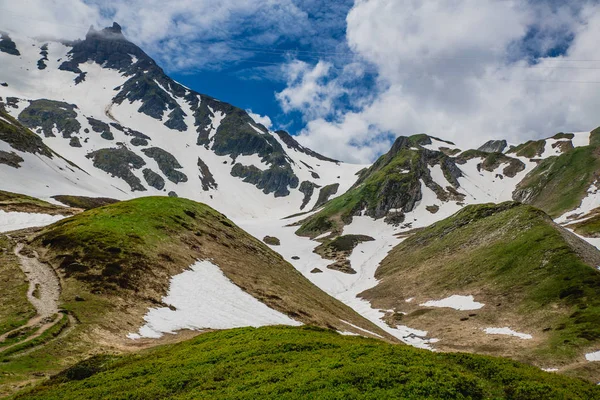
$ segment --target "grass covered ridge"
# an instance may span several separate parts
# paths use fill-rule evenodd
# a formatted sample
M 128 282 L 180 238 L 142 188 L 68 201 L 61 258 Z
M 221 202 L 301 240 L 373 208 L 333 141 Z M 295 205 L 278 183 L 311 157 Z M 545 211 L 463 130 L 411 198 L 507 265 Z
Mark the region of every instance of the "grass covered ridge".
M 66 284 L 63 294 L 64 307 L 86 322 L 101 324 L 111 332 L 120 329 L 137 330 L 131 319 L 139 324 L 148 306 L 162 305 L 161 299 L 167 292 L 171 276 L 182 272 L 198 259 L 210 259 L 223 270 L 225 275 L 244 290 L 271 307 L 303 322 L 324 326 L 340 326 L 340 318 L 374 331 L 379 330 L 347 307 L 318 289 L 275 252 L 259 241 L 236 226 L 223 215 L 205 205 L 187 199 L 164 197 L 145 197 L 93 209 L 56 223 L 44 229 L 32 242 L 44 259 L 52 264 L 61 274 Z M 77 296 L 85 298 L 84 302 L 74 300 Z
M 586 194 L 588 189 L 595 179 L 600 169 L 600 148 L 593 146 L 584 146 L 568 151 L 556 157 L 550 157 L 544 160 L 519 183 L 513 195 L 513 199 L 531 204 L 545 211 L 553 217 L 557 217 L 568 211 L 578 207 L 582 199 Z
M 394 248 L 382 262 L 376 273 L 379 284 L 363 293 L 363 297 L 373 302 L 374 307 L 406 312 L 407 316 L 398 316 L 409 326 L 427 330 L 435 337 L 441 337 L 440 347 L 448 349 L 461 349 L 513 356 L 520 359 L 544 365 L 550 362 L 564 365 L 582 360 L 584 351 L 597 347 L 600 343 L 600 274 L 594 266 L 600 265 L 600 253 L 594 248 L 553 223 L 545 213 L 530 206 L 509 202 L 498 205 L 489 204 L 469 206 L 452 216 L 416 233 Z M 415 305 L 431 299 L 440 299 L 454 294 L 472 295 L 486 306 L 476 311 L 455 311 L 448 309 L 424 309 Z M 534 340 L 529 341 L 488 343 L 494 338 L 481 333 L 482 328 L 507 325 L 518 331 L 533 334 Z M 415 296 L 415 302 L 408 304 L 403 300 Z
M 371 339 L 342 336 L 334 332 L 310 327 L 293 328 L 283 327 L 266 327 L 261 329 L 246 328 L 209 333 L 179 344 L 163 346 L 138 354 L 121 357 L 98 356 L 72 367 L 32 390 L 18 395 L 15 399 L 142 399 L 157 398 L 198 399 L 259 399 L 335 398 L 472 399 L 500 398 L 517 399 L 600 399 L 600 389 L 589 383 L 555 374 L 546 373 L 536 368 L 503 359 L 475 355 L 434 353 L 405 346 L 395 346 Z

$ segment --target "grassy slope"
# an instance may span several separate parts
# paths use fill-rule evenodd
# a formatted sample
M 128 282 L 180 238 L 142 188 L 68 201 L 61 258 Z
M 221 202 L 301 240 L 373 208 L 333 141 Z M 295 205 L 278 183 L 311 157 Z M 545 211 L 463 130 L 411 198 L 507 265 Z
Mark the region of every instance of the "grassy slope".
M 516 200 L 522 200 L 544 210 L 554 218 L 569 210 L 576 208 L 595 179 L 595 175 L 600 171 L 600 153 L 597 146 L 585 146 L 576 148 L 556 157 L 551 157 L 544 160 L 520 182 L 513 196 Z
M 417 301 L 434 298 L 442 298 L 451 294 L 477 294 L 476 299 L 488 305 L 476 313 L 486 325 L 512 323 L 512 327 L 521 327 L 542 341 L 531 341 L 535 348 L 520 355 L 521 359 L 535 361 L 540 359 L 565 360 L 582 356 L 582 351 L 600 343 L 600 274 L 595 268 L 600 258 L 600 252 L 563 232 L 542 212 L 532 207 L 509 202 L 498 205 L 486 205 L 468 206 L 453 216 L 437 223 L 415 234 L 393 249 L 383 261 L 376 274 L 380 284 L 362 294 L 379 308 L 402 308 L 405 298 L 417 296 Z M 410 327 L 410 315 L 405 319 Z M 451 312 L 444 312 L 450 319 Z
M 342 336 L 333 332 L 311 328 L 268 327 L 259 329 L 245 328 L 205 334 L 186 342 L 157 348 L 134 355 L 122 357 L 97 357 L 71 368 L 31 391 L 18 395 L 16 399 L 144 399 L 157 398 L 198 399 L 293 399 L 301 398 L 344 399 L 364 398 L 369 399 L 397 398 L 412 399 L 510 398 L 515 399 L 600 399 L 600 388 L 582 381 L 544 372 L 536 368 L 497 358 L 464 354 L 440 354 L 404 346 L 395 346 L 371 339 Z
M 64 274 L 66 282 L 76 282 L 65 290 L 64 307 L 82 316 L 97 319 L 99 310 L 94 310 L 90 316 L 89 304 L 73 301 L 75 293 L 70 290 L 74 285 L 79 290 L 88 290 L 84 297 L 101 297 L 110 303 L 117 297 L 135 305 L 141 300 L 151 299 L 158 304 L 167 290 L 170 277 L 183 271 L 197 259 L 212 259 L 234 283 L 272 307 L 304 322 L 325 326 L 345 327 L 339 324 L 338 318 L 345 318 L 369 329 L 376 329 L 352 311 L 317 288 L 267 246 L 237 227 L 223 215 L 205 205 L 184 199 L 164 197 L 146 197 L 93 209 L 57 223 L 43 230 L 33 243 L 42 251 L 46 251 L 45 258 Z
M 0 190 L 0 210 L 9 211 L 29 212 L 53 214 L 59 214 L 68 215 L 73 213 L 74 211 L 68 208 L 55 205 L 36 198 L 20 194 Z
M 161 300 L 168 290 L 170 277 L 186 269 L 198 259 L 212 259 L 233 282 L 271 307 L 306 323 L 349 331 L 354 329 L 339 321 L 344 320 L 384 336 L 389 336 L 349 308 L 317 288 L 278 255 L 256 239 L 237 227 L 223 215 L 205 205 L 181 198 L 149 197 L 118 203 L 84 212 L 46 227 L 29 240 L 29 246 L 37 250 L 42 260 L 49 262 L 60 275 L 62 289 L 60 306 L 78 321 L 67 333 L 24 355 L 17 354 L 0 364 L 0 395 L 13 391 L 20 382 L 39 378 L 39 373 L 53 373 L 100 350 L 119 352 L 138 345 L 124 338 L 127 333 L 136 331 L 144 322 L 142 318 L 150 307 L 164 306 Z M 19 321 L 24 318 L 16 310 L 11 318 Z M 157 345 L 150 340 L 142 346 Z M 178 337 L 165 337 L 167 342 Z

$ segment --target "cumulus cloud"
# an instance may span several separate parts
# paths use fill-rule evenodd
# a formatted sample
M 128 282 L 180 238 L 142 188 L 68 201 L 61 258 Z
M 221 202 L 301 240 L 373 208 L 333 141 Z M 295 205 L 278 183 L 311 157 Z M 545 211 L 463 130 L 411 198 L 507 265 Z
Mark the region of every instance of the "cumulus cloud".
M 252 112 L 252 109 L 245 110 L 248 114 L 256 123 L 261 124 L 267 128 L 267 129 L 271 129 L 273 126 L 273 124 L 269 116 L 262 116 L 256 113 Z
M 347 41 L 355 56 L 377 69 L 377 89 L 360 107 L 325 118 L 318 116 L 309 120 L 298 139 L 304 144 L 333 157 L 356 162 L 370 161 L 387 148 L 393 137 L 424 132 L 452 140 L 464 148 L 474 147 L 491 138 L 505 138 L 513 142 L 551 135 L 559 131 L 589 130 L 600 124 L 597 111 L 600 104 L 598 63 L 580 61 L 597 59 L 595 43 L 600 32 L 600 7 L 595 3 L 581 1 L 563 5 L 553 2 L 497 1 L 492 0 L 432 1 L 357 0 L 347 17 Z M 315 83 L 333 92 L 347 85 L 338 78 Z M 302 95 L 302 85 L 292 84 L 285 91 L 283 100 Z M 288 101 L 282 101 L 283 110 L 294 108 L 306 113 L 305 108 Z M 311 87 L 311 93 L 319 93 L 320 87 Z

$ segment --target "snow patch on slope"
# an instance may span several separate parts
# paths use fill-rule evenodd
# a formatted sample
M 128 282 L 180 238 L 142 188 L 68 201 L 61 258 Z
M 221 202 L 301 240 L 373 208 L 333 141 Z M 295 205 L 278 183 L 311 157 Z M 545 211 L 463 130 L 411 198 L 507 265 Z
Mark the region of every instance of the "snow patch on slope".
M 302 324 L 281 313 L 270 308 L 237 286 L 225 276 L 219 267 L 209 260 L 199 261 L 192 265 L 191 269 L 171 278 L 171 283 L 167 296 L 163 298 L 163 302 L 175 307 L 175 311 L 167 307 L 151 309 L 144 318 L 146 324 L 140 328 L 139 333 L 130 333 L 127 338 L 138 339 L 142 337 L 153 338 L 159 338 L 165 333 L 173 333 L 178 330 L 187 329 L 195 330 L 210 329 L 226 329 L 249 326 L 256 327 L 271 325 L 285 325 L 298 326 Z
M 477 310 L 482 308 L 486 304 L 480 303 L 475 301 L 472 295 L 467 296 L 459 295 L 452 295 L 452 296 L 439 300 L 431 300 L 424 303 L 420 304 L 420 306 L 430 307 L 447 308 L 452 308 L 456 310 Z
M 33 227 L 39 227 L 48 225 L 67 217 L 60 215 L 53 215 L 33 213 L 17 212 L 5 212 L 4 210 L 0 210 L 0 232 L 5 232 L 22 229 Z
M 513 330 L 507 327 L 499 328 L 495 328 L 489 327 L 491 328 L 485 328 L 484 331 L 486 334 L 495 335 L 504 335 L 518 337 L 518 338 L 527 340 L 533 338 L 532 335 L 524 333 L 520 333 Z

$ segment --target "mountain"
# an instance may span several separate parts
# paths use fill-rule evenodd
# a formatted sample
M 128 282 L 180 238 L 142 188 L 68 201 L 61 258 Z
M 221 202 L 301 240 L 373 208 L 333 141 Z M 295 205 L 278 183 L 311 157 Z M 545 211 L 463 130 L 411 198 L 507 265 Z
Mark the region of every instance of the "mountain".
M 207 330 L 226 330 L 222 335 L 234 335 L 230 328 L 279 324 L 312 326 L 431 350 L 464 351 L 506 357 L 595 382 L 600 381 L 600 349 L 596 319 L 600 202 L 598 187 L 598 131 L 559 134 L 515 145 L 499 138 L 472 149 L 462 149 L 445 139 L 425 134 L 397 137 L 390 150 L 371 165 L 349 165 L 307 149 L 286 131 L 272 131 L 254 121 L 246 111 L 176 83 L 116 25 L 100 30 L 91 29 L 82 40 L 66 42 L 1 33 L 0 55 L 0 233 L 0 320 L 0 394 L 13 393 L 25 382 L 39 381 L 95 354 L 127 353 L 168 343 L 157 355 Z M 508 397 L 532 398 L 539 386 L 513 388 L 509 381 L 458 368 L 450 355 L 422 356 L 435 372 L 447 366 L 473 378 L 461 383 L 477 381 L 479 397 L 503 392 Z M 53 391 L 65 377 L 96 371 L 98 361 L 117 375 L 119 358 L 100 354 L 47 382 Z M 310 328 L 263 328 L 265 343 L 284 335 L 308 335 L 318 342 L 332 333 Z M 371 351 L 370 342 L 347 342 L 344 337 L 329 336 L 333 348 Z M 540 372 L 524 374 L 549 390 L 553 384 L 570 385 L 564 377 L 549 378 Z M 295 337 L 290 346 L 302 356 L 314 357 Z M 478 366 L 497 364 L 492 358 L 466 357 Z M 497 374 L 514 374 L 504 363 Z M 255 347 L 254 338 L 239 339 Z M 194 341 L 180 345 L 187 352 Z M 401 348 L 411 355 L 424 354 Z
M 313 207 L 323 186 L 338 184 L 341 192 L 351 185 L 360 167 L 338 162 L 303 147 L 284 131 L 271 132 L 256 122 L 243 110 L 187 88 L 174 81 L 143 51 L 124 37 L 118 23 L 99 31 L 91 29 L 83 40 L 68 42 L 45 41 L 6 35 L 19 51 L 1 51 L 0 92 L 4 116 L 0 121 L 11 126 L 3 128 L 2 162 L 0 175 L 7 183 L 4 189 L 43 198 L 58 195 L 79 195 L 125 199 L 144 195 L 171 194 L 217 204 L 229 215 L 260 216 L 273 212 L 282 217 Z M 17 144 L 26 127 L 34 132 L 29 147 Z M 55 153 L 71 161 L 73 171 L 66 171 Z M 55 177 L 44 184 L 23 184 L 28 181 L 37 183 L 44 174 Z M 22 179 L 14 180 L 15 173 L 22 175 Z M 72 182 L 66 188 L 62 181 Z M 32 147 L 45 145 L 44 150 Z M 17 163 L 17 156 L 25 160 Z

